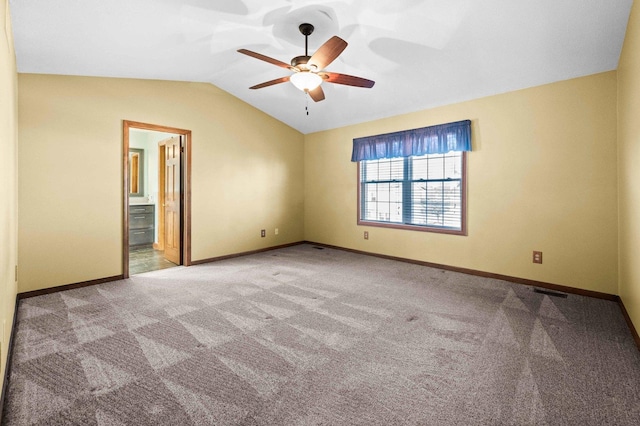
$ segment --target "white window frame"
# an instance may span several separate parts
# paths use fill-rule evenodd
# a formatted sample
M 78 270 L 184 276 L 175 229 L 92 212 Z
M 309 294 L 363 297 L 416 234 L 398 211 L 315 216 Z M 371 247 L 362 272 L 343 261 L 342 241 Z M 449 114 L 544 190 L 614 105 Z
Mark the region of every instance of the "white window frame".
M 379 180 L 371 179 L 366 181 L 362 181 L 362 166 L 368 160 L 358 161 L 358 213 L 357 224 L 363 226 L 369 226 L 391 228 L 467 236 L 467 152 L 457 152 L 460 154 L 461 170 L 459 179 L 446 178 L 442 179 L 425 179 L 413 180 L 410 175 L 413 159 L 420 159 L 426 157 L 441 157 L 443 154 L 431 154 L 424 156 L 377 160 L 369 161 L 403 161 L 403 177 L 398 176 L 385 180 Z M 410 189 L 413 184 L 419 183 L 448 182 L 460 181 L 460 193 L 459 206 L 455 209 L 459 214 L 459 226 L 453 226 L 413 223 L 412 213 L 415 208 Z M 393 200 L 384 201 L 390 204 L 401 204 L 398 209 L 403 214 L 399 213 L 392 218 L 388 213 L 373 219 L 364 217 L 368 202 L 378 202 L 378 200 L 368 200 L 362 198 L 362 193 L 366 184 L 400 185 L 402 189 L 401 201 Z

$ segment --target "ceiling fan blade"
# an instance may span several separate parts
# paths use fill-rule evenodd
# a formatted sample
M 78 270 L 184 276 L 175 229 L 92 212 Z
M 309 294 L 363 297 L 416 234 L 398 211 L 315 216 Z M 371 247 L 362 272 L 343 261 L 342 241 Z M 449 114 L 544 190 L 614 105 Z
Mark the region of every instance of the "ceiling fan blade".
M 342 39 L 336 36 L 334 36 L 323 44 L 311 57 L 307 63 L 317 66 L 317 70 L 321 70 L 328 66 L 332 62 L 341 54 L 343 50 L 347 47 L 348 43 Z
M 326 72 L 321 74 L 324 80 L 330 83 L 339 84 L 358 87 L 370 88 L 374 86 L 375 82 L 364 78 L 338 73 Z
M 245 49 L 239 49 L 238 52 L 255 58 L 275 65 L 283 68 L 290 69 L 292 68 L 291 65 L 285 63 L 276 59 L 258 53 Z
M 283 77 L 276 79 L 272 80 L 250 87 L 250 89 L 258 89 L 282 83 L 289 81 L 290 77 L 286 76 L 287 77 Z
M 324 100 L 325 98 L 324 92 L 321 86 L 318 86 L 318 87 L 310 91 L 308 91 L 309 96 L 316 102 L 318 102 Z

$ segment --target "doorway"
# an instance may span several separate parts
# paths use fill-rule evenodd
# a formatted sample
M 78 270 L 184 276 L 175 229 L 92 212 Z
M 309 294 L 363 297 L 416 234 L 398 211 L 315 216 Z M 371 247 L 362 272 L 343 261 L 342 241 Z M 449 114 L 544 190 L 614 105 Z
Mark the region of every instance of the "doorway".
M 191 131 L 164 126 L 124 120 L 123 125 L 123 186 L 124 190 L 123 265 L 123 274 L 125 278 L 135 274 L 180 265 L 189 266 L 191 262 L 191 254 L 190 227 L 191 223 L 190 208 Z

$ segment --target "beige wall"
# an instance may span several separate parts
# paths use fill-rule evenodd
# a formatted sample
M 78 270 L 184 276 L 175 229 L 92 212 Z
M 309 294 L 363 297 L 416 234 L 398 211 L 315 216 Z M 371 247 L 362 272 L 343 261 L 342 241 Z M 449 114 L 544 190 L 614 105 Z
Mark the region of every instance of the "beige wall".
M 613 294 L 617 294 L 616 84 L 616 71 L 600 74 L 376 121 L 308 135 L 305 139 L 305 236 L 307 240 L 354 249 L 523 278 Z M 357 167 L 350 162 L 352 138 L 463 120 L 472 119 L 473 149 L 468 158 L 468 237 L 357 226 Z M 532 264 L 532 250 L 543 251 L 543 265 Z M 364 230 L 369 230 L 369 240 L 362 239 Z
M 619 143 L 618 150 L 619 172 L 619 205 L 620 271 L 619 294 L 636 328 L 640 332 L 640 262 L 638 256 L 640 252 L 640 221 L 638 220 L 640 211 L 640 169 L 639 165 L 640 155 L 640 4 L 636 1 L 633 6 L 618 70 L 618 123 Z
M 20 143 L 19 148 L 19 260 L 21 265 L 20 292 L 28 291 L 122 274 L 122 119 L 192 130 L 192 257 L 193 261 L 299 241 L 303 239 L 304 178 L 303 157 L 303 135 L 210 84 L 120 79 L 21 74 L 18 78 Z M 267 238 L 260 238 L 260 229 L 268 229 Z M 280 231 L 278 236 L 273 235 L 276 226 Z
M 7 0 L 0 0 L 0 153 L 0 201 L 0 258 L 0 382 L 4 376 L 6 366 L 9 337 L 11 333 L 17 290 L 15 271 L 18 259 L 17 240 L 18 219 L 17 206 L 17 79 L 11 27 Z M 4 383 L 0 383 L 0 392 Z

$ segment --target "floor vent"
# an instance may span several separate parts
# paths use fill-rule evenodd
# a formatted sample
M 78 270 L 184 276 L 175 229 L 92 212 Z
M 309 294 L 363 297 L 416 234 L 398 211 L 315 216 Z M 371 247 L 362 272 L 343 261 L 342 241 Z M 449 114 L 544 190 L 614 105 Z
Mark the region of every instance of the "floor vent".
M 315 246 L 312 248 L 319 250 L 324 250 L 324 247 L 321 247 Z
M 536 288 L 533 291 L 537 293 L 544 294 L 550 296 L 563 298 L 567 298 L 568 295 L 564 293 L 555 292 L 553 291 Z

